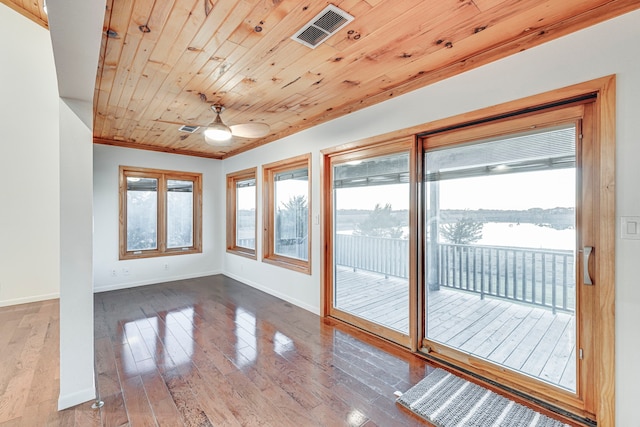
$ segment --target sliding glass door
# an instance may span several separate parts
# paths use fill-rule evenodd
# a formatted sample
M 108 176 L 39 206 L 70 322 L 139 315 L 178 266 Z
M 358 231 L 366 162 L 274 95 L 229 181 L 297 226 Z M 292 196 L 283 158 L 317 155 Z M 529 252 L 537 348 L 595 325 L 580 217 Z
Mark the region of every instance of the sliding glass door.
M 422 349 L 437 358 L 500 379 L 501 384 L 528 391 L 577 407 L 587 407 L 589 402 L 588 378 L 593 378 L 592 355 L 594 306 L 589 258 L 596 223 L 592 184 L 597 166 L 591 126 L 585 126 L 584 118 L 589 116 L 591 104 L 578 104 L 531 115 L 436 133 L 423 138 L 422 204 L 424 236 L 422 291 L 425 300 L 421 311 Z
M 410 232 L 410 204 L 411 200 L 410 167 L 410 152 L 408 144 L 394 145 L 387 147 L 334 157 L 331 164 L 332 206 L 332 267 L 333 283 L 331 299 L 331 309 L 332 315 L 369 330 L 408 347 L 410 330 Z
M 427 151 L 424 157 L 426 199 L 426 227 L 429 231 L 426 241 L 426 341 L 440 344 L 572 392 L 576 392 L 576 276 L 576 123 L 569 124 L 508 135 L 454 147 Z
M 611 173 L 613 145 L 610 135 L 605 146 L 596 115 L 601 108 L 595 95 L 588 94 L 574 100 L 492 118 L 446 125 L 420 135 L 372 145 L 341 147 L 324 153 L 324 266 L 325 287 L 323 313 L 446 364 L 572 412 L 585 419 L 594 419 L 603 396 L 593 384 L 612 384 L 598 372 L 612 372 L 613 348 L 608 341 L 613 332 L 613 255 L 597 249 L 610 244 L 614 224 Z

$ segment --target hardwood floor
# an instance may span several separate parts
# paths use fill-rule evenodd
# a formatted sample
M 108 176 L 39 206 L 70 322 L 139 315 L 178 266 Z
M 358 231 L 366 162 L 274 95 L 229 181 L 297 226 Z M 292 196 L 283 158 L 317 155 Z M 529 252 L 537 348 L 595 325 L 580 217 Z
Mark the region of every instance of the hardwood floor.
M 50 301 L 0 309 L 0 426 L 240 426 L 359 426 L 424 425 L 415 417 L 395 405 L 394 390 L 404 391 L 424 377 L 431 368 L 424 360 L 386 344 L 373 341 L 364 334 L 358 334 L 276 298 L 221 275 L 96 294 L 95 299 L 95 343 L 99 393 L 105 404 L 101 410 L 91 410 L 91 402 L 57 413 L 59 351 L 58 302 Z

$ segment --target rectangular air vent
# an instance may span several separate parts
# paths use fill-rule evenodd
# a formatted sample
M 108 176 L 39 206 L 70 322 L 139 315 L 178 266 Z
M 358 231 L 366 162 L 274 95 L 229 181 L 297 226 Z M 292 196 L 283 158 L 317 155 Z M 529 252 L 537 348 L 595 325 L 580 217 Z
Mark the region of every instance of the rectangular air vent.
M 183 132 L 192 133 L 193 133 L 199 129 L 199 126 L 194 126 L 184 125 L 179 128 L 179 131 Z
M 313 49 L 353 20 L 353 16 L 333 5 L 329 5 L 312 19 L 290 38 L 304 45 Z

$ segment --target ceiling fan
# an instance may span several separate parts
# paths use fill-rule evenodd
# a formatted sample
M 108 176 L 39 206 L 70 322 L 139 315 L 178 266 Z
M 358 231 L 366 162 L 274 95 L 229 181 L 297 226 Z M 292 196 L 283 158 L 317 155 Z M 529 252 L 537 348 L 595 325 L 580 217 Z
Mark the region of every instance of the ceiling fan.
M 203 132 L 204 138 L 206 143 L 212 145 L 222 145 L 233 137 L 252 138 L 259 138 L 265 136 L 269 133 L 270 129 L 269 125 L 265 123 L 246 123 L 228 126 L 221 119 L 220 114 L 224 111 L 224 107 L 219 104 L 215 104 L 210 107 L 216 114 L 214 121 L 207 126 Z

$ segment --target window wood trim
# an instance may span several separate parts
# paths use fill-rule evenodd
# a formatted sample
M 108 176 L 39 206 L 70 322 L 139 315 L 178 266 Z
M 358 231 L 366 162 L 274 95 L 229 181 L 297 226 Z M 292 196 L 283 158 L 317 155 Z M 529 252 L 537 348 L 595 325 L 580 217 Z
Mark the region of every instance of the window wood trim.
M 125 260 L 202 253 L 202 173 L 196 173 L 156 169 L 126 166 L 119 166 L 119 260 Z M 152 250 L 127 251 L 127 177 L 137 177 L 158 179 L 157 220 L 157 248 Z M 193 245 L 189 247 L 173 248 L 167 248 L 167 227 L 166 223 L 167 197 L 167 180 L 185 180 L 193 182 Z
M 227 220 L 226 241 L 226 249 L 227 253 L 231 253 L 253 259 L 257 259 L 256 248 L 257 250 L 257 182 L 257 167 L 247 169 L 227 174 L 226 179 L 227 196 L 226 199 L 226 216 Z M 256 190 L 254 204 L 255 225 L 254 233 L 255 249 L 246 248 L 237 245 L 237 190 L 236 186 L 238 181 L 248 180 L 251 179 L 256 179 Z
M 263 248 L 262 261 L 267 263 L 307 274 L 311 274 L 312 223 L 311 218 L 312 207 L 311 204 L 311 153 L 263 165 L 263 199 L 262 203 L 263 207 Z M 274 176 L 279 173 L 307 167 L 308 175 L 307 205 L 308 211 L 308 238 L 307 240 L 308 260 L 302 260 L 277 254 L 274 249 L 275 243 L 275 198 L 275 185 Z

